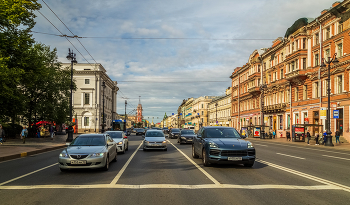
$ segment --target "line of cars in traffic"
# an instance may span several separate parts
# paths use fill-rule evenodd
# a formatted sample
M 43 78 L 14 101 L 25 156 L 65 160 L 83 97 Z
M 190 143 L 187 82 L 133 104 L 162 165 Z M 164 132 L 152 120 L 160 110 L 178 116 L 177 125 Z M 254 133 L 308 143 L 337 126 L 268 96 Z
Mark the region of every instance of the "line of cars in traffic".
M 168 135 L 170 139 L 177 139 L 177 142 L 181 144 L 187 143 L 192 144 L 192 158 L 202 158 L 203 166 L 208 166 L 212 164 L 242 164 L 247 167 L 251 167 L 254 165 L 256 153 L 253 144 L 248 141 L 233 128 L 229 127 L 218 127 L 204 127 L 200 128 L 196 135 L 193 130 L 185 129 L 180 129 L 174 128 L 170 130 Z M 117 153 L 125 153 L 128 149 L 128 138 L 123 131 L 107 131 L 102 134 L 84 134 L 77 137 L 60 153 L 58 161 L 61 171 L 65 171 L 69 169 L 90 168 L 101 168 L 105 170 L 109 170 L 109 163 L 112 161 L 117 161 Z M 142 147 L 144 151 L 154 149 L 167 151 L 167 141 L 165 137 L 164 130 L 160 129 L 150 129 L 146 131 L 141 131 L 136 134 L 141 134 L 144 138 Z

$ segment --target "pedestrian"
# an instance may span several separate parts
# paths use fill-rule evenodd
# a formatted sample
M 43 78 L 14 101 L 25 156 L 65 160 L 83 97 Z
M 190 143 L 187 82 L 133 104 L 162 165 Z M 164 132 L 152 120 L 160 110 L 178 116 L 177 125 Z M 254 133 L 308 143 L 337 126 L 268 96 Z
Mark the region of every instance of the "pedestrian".
M 274 129 L 273 131 L 272 135 L 273 133 L 273 138 L 276 138 L 276 133 Z
M 335 131 L 336 143 L 339 142 L 340 145 L 340 139 L 339 141 L 340 136 L 340 132 L 338 128 L 336 132 Z
M 319 145 L 319 134 L 316 130 L 315 134 L 315 138 L 316 142 L 315 145 Z
M 288 140 L 291 141 L 291 139 L 290 132 L 286 132 L 287 142 Z
M 0 126 L 0 144 L 4 144 L 2 143 L 5 142 L 5 138 L 4 140 L 5 136 L 5 131 L 3 129 L 1 123 Z
M 53 140 L 54 130 L 53 126 L 51 124 L 49 128 L 49 129 L 51 140 Z
M 37 137 L 40 138 L 40 127 L 41 126 L 37 127 L 36 132 L 37 130 Z
M 23 126 L 22 132 L 21 133 L 21 137 L 23 141 L 23 144 L 25 144 L 25 140 L 28 134 L 28 129 L 27 131 L 26 126 Z
M 327 136 L 326 129 L 323 134 L 323 144 L 324 146 L 327 140 Z
M 311 144 L 309 144 L 311 137 L 309 130 L 307 130 L 307 135 L 306 133 L 307 137 L 307 142 L 309 146 Z

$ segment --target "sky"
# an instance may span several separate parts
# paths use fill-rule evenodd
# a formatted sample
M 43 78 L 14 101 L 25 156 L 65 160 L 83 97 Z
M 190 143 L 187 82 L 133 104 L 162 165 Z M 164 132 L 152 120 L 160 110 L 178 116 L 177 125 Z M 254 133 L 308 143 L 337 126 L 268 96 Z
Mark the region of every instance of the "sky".
M 78 63 L 101 63 L 107 71 L 110 78 L 118 83 L 119 90 L 117 96 L 117 113 L 124 114 L 124 104 L 127 99 L 127 114 L 135 114 L 134 110 L 138 104 L 140 95 L 144 119 L 160 122 L 166 112 L 168 116 L 176 112 L 182 101 L 192 97 L 197 98 L 201 96 L 223 96 L 227 88 L 231 86 L 230 76 L 235 68 L 246 64 L 250 55 L 256 49 L 272 47 L 272 41 L 279 37 L 283 37 L 287 29 L 297 20 L 302 17 L 315 18 L 319 16 L 321 11 L 329 8 L 337 0 L 194 0 L 37 0 L 42 6 L 40 13 L 36 11 L 36 24 L 32 31 L 41 33 L 32 33 L 37 43 L 43 43 L 57 49 L 58 61 L 65 63 L 69 62 L 66 58 L 69 48 L 73 49 L 77 56 Z M 90 37 L 77 39 L 69 38 L 70 42 L 66 38 L 57 36 L 62 33 L 68 35 L 74 34 L 80 37 Z

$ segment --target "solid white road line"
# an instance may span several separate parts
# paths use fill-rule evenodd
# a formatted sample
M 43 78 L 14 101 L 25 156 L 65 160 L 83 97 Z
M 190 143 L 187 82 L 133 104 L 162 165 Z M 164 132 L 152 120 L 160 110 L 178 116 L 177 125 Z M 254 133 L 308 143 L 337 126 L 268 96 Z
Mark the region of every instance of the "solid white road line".
M 350 155 L 350 153 L 346 153 L 338 152 L 330 151 L 322 149 L 316 149 L 304 147 L 295 146 L 285 145 L 281 143 L 267 142 L 258 142 L 261 143 L 265 143 L 271 145 L 276 145 L 280 146 L 289 147 L 301 149 L 304 149 L 316 151 L 325 152 L 337 154 L 348 155 Z M 253 142 L 252 140 L 253 144 L 255 144 L 254 141 Z
M 110 183 L 111 185 L 116 184 L 123 173 L 133 158 L 141 146 L 143 142 L 144 141 L 142 141 L 139 146 L 138 146 L 134 152 L 130 157 L 127 162 L 126 162 L 122 168 L 118 173 L 111 183 Z
M 43 170 L 56 165 L 59 163 L 55 163 L 51 165 L 45 167 L 32 172 L 26 174 L 15 178 L 7 181 L 0 184 L 0 186 L 2 186 L 8 183 L 12 182 L 16 180 L 27 176 Z
M 176 148 L 182 155 L 186 157 L 187 161 L 188 160 L 194 165 L 205 175 L 215 184 L 218 185 L 221 184 L 213 177 L 203 169 L 196 163 L 184 153 L 172 143 L 168 140 L 168 142 Z
M 300 159 L 306 160 L 305 159 L 305 158 L 298 157 L 290 155 L 279 153 L 275 153 L 279 155 L 295 158 Z
M 164 184 L 156 184 L 134 185 L 130 185 L 116 184 L 112 185 L 108 184 L 99 184 L 97 185 L 44 185 L 22 186 L 0 186 L 0 190 L 23 190 L 28 189 L 26 190 L 35 189 L 112 189 L 171 189 L 248 189 L 252 190 L 263 189 L 269 189 L 302 190 L 342 190 L 342 188 L 336 186 L 328 185 L 303 186 L 289 185 L 246 185 L 224 184 L 218 184 L 220 185 L 213 184 L 191 185 Z
M 341 189 L 345 191 L 350 192 L 350 187 L 340 184 L 330 181 L 320 178 L 301 172 L 291 169 L 281 166 L 271 163 L 261 160 L 255 160 L 258 162 L 268 165 L 268 166 L 276 168 L 302 177 L 315 181 L 331 186 L 339 187 Z
M 333 158 L 345 160 L 350 160 L 350 159 L 346 158 L 337 157 L 333 156 L 323 155 L 322 156 Z

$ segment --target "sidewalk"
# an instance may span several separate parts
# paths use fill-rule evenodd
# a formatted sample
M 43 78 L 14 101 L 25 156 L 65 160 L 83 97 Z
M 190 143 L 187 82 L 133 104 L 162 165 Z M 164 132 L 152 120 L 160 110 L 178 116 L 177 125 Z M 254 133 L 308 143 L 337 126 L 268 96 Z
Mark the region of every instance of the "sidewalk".
M 287 141 L 286 138 L 265 139 L 255 138 L 247 138 L 245 139 L 254 142 L 259 142 L 259 141 L 263 142 L 263 141 L 267 142 L 271 142 L 276 143 L 293 145 L 298 146 L 312 147 L 313 148 L 324 149 L 341 150 L 345 150 L 350 151 L 350 143 L 346 142 L 338 143 L 336 145 L 335 141 L 335 137 L 333 137 L 332 140 L 334 147 L 327 146 L 321 145 L 315 145 L 315 142 L 317 142 L 313 139 L 310 140 L 310 145 L 307 144 L 307 140 L 306 138 L 305 142 L 297 142 Z
M 67 135 L 56 135 L 52 141 L 50 137 L 38 138 L 27 138 L 25 144 L 22 143 L 24 142 L 20 139 L 9 139 L 1 145 L 0 146 L 0 162 L 3 161 L 14 159 L 27 156 L 45 152 L 57 149 L 65 148 L 66 144 Z M 73 138 L 75 138 L 79 134 L 75 134 L 74 133 Z

